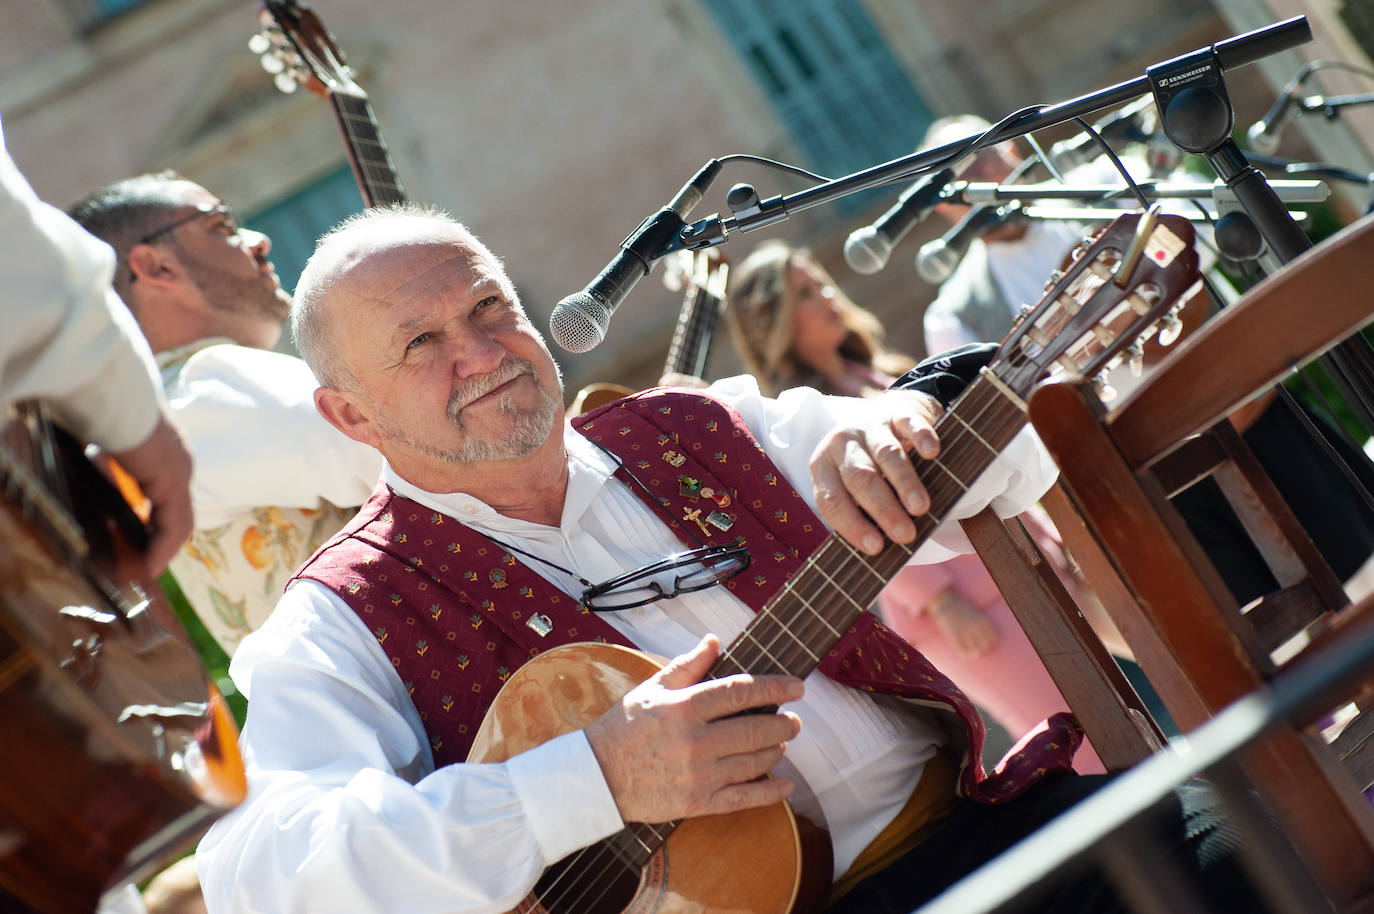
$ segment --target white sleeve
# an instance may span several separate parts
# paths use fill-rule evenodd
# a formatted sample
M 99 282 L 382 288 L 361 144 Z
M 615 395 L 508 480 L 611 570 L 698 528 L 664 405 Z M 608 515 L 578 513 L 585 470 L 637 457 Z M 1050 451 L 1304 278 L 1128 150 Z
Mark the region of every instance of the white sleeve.
M 809 465 L 810 457 L 825 434 L 838 427 L 862 421 L 864 412 L 879 409 L 878 398 L 863 399 L 823 395 L 809 387 L 783 391 L 776 400 L 763 397 L 751 376 L 739 376 L 719 381 L 708 389 L 737 410 L 768 455 L 811 508 L 816 506 Z M 915 564 L 929 564 L 974 551 L 957 520 L 974 515 L 990 505 L 1002 517 L 1015 516 L 1033 505 L 1056 480 L 1058 468 L 1032 428 L 1028 424 L 967 491 L 912 559 Z
M 927 309 L 923 317 L 923 335 L 927 353 L 933 355 L 946 352 L 971 343 L 990 342 L 977 339 L 971 329 L 959 319 L 952 309 L 944 306 L 941 299 L 937 297 Z
M 559 737 L 500 764 L 453 764 L 436 771 L 418 714 L 381 648 L 358 617 L 334 595 L 313 581 L 296 582 L 265 625 L 242 642 L 230 670 L 251 703 L 242 741 L 251 792 L 244 804 L 214 825 L 199 846 L 197 864 L 209 912 L 217 914 L 281 911 L 496 912 L 512 910 L 549 864 L 622 828 L 616 807 L 582 730 Z
M 145 441 L 159 418 L 161 388 L 150 350 L 137 324 L 111 287 L 115 259 L 113 251 L 57 209 L 39 200 L 5 149 L 0 132 L 0 302 L 0 402 L 42 398 L 72 434 L 117 452 Z
M 192 355 L 166 389 L 171 410 L 191 450 L 194 466 L 191 487 L 197 528 L 215 527 L 242 513 L 245 508 L 262 505 L 302 508 L 318 508 L 322 498 L 341 508 L 360 505 L 367 499 L 378 479 L 383 458 L 373 448 L 349 439 L 318 415 L 312 396 L 319 385 L 302 359 L 274 352 L 227 343 L 208 347 Z

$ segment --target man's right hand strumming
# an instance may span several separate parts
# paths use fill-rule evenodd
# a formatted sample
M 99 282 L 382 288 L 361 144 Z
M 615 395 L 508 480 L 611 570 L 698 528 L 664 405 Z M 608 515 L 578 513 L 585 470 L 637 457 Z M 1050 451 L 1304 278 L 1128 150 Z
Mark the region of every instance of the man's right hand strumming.
M 751 708 L 780 705 L 803 696 L 803 683 L 795 677 L 738 675 L 702 682 L 720 652 L 720 641 L 710 634 L 690 652 L 673 659 L 661 671 L 632 690 L 585 731 L 624 822 L 660 823 L 687 817 L 730 812 L 777 803 L 791 794 L 794 785 L 784 778 L 761 778 L 781 759 L 787 741 L 798 735 L 801 720 L 789 711 L 772 714 L 739 714 Z

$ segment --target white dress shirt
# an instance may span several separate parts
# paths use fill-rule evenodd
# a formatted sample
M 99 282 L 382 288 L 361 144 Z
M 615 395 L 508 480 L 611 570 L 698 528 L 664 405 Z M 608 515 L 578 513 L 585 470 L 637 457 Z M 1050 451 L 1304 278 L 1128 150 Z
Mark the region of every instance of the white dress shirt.
M 250 774 L 250 800 L 213 827 L 199 849 L 198 863 L 210 911 L 504 911 L 516 906 L 546 866 L 574 850 L 613 834 L 623 825 L 583 733 L 562 736 L 500 764 L 459 764 L 435 771 L 419 716 L 374 635 L 336 595 L 312 581 L 292 585 L 265 626 L 243 642 L 230 670 L 251 704 L 242 742 Z M 786 772 L 799 774 L 799 801 L 830 828 L 839 874 L 902 806 L 942 735 L 923 713 L 844 689 L 815 674 L 795 709 L 804 721 L 801 735 L 789 743 Z M 614 462 L 568 427 L 570 479 L 560 525 L 553 528 L 504 517 L 471 495 L 424 493 L 385 469 L 385 479 L 398 492 L 596 582 L 682 549 L 656 512 L 611 474 Z M 766 400 L 751 379 L 737 377 L 710 388 L 737 409 L 784 475 L 810 503 L 809 456 L 822 435 L 873 403 L 824 396 L 803 388 Z M 749 618 L 750 610 L 719 587 L 606 617 L 643 649 L 667 656 L 683 652 L 710 630 L 727 642 Z M 1001 513 L 1014 513 L 1035 500 L 1053 479 L 1053 465 L 1035 438 L 1020 437 L 954 513 L 965 517 L 992 501 Z M 533 560 L 530 566 L 576 594 L 581 583 Z M 948 548 L 930 543 L 922 558 L 948 556 Z M 947 538 L 940 538 L 957 549 L 963 533 Z
M 1009 329 L 1022 306 L 1036 304 L 1043 295 L 1045 284 L 1067 254 L 1082 238 L 1082 228 L 1074 224 L 1055 221 L 1031 220 L 1022 239 L 989 242 L 977 237 L 973 240 L 961 266 L 970 269 L 984 269 L 1001 300 L 1005 315 L 998 325 L 998 335 L 991 339 L 982 339 L 969 318 L 968 309 L 981 305 L 960 294 L 966 284 L 946 284 L 923 316 L 923 330 L 928 354 L 937 354 L 971 343 L 998 342 Z
M 48 404 L 58 422 L 78 438 L 96 443 L 110 451 L 123 451 L 146 440 L 156 426 L 160 405 L 156 371 L 147 343 L 129 311 L 113 291 L 114 252 L 56 208 L 39 200 L 7 152 L 0 132 L 0 300 L 0 404 L 38 397 Z
M 155 428 L 162 402 L 152 354 L 135 320 L 112 289 L 115 252 L 57 209 L 40 201 L 7 152 L 0 129 L 0 303 L 0 406 L 37 397 L 46 403 L 59 423 L 79 438 L 97 443 L 109 451 L 125 450 L 144 441 Z M 99 905 L 100 914 L 145 914 L 140 894 L 131 884 L 113 887 Z

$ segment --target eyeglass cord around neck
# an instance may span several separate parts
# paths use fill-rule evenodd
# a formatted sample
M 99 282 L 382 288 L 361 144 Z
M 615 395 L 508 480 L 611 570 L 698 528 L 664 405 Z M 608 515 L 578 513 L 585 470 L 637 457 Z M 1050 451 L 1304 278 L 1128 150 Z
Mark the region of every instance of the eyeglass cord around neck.
M 660 502 L 650 489 L 613 453 L 597 442 L 586 439 L 614 461 L 619 471 L 623 471 L 635 485 L 647 495 L 651 504 L 669 520 L 670 526 L 677 521 Z M 576 579 L 585 589 L 590 590 L 596 586 L 572 570 L 550 560 L 538 556 L 484 533 L 489 540 L 502 548 L 543 564 Z M 705 548 L 710 546 L 689 527 L 682 527 L 692 539 Z

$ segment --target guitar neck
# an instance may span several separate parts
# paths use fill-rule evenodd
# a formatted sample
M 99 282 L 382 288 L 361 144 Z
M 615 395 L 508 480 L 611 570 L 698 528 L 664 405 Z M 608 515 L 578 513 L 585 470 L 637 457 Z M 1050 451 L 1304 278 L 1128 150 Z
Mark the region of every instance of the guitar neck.
M 664 372 L 704 378 L 707 358 L 721 311 L 727 267 L 720 263 L 715 269 L 704 275 L 699 274 L 686 293 L 665 363 Z
M 1004 394 L 998 383 L 983 375 L 973 383 L 935 425 L 942 452 L 934 459 L 916 459 L 915 466 L 932 500 L 929 512 L 914 518 L 918 535 L 909 545 L 891 542 L 876 556 L 866 555 L 833 533 L 718 658 L 709 675 L 718 678 L 742 672 L 777 673 L 804 677 L 815 668 L 954 507 L 957 502 L 1027 421 L 1019 400 Z
M 344 136 L 350 163 L 366 206 L 375 206 L 406 202 L 407 197 L 367 97 L 338 92 L 329 95 L 338 124 Z

